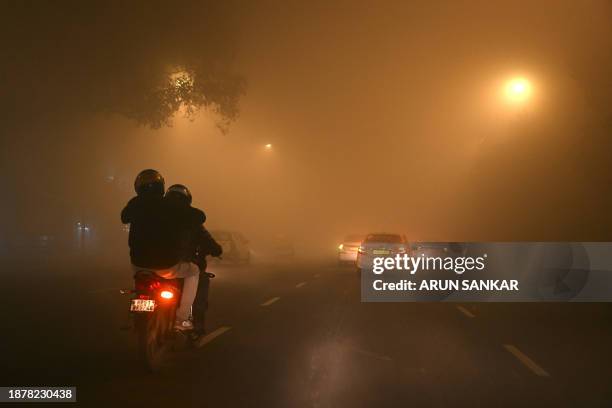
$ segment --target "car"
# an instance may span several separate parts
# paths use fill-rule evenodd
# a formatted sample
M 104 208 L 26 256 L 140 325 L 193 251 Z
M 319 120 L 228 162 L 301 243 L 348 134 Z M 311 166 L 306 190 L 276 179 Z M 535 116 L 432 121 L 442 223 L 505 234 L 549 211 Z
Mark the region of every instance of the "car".
M 223 252 L 222 256 L 224 260 L 228 260 L 237 263 L 250 263 L 251 259 L 251 250 L 249 245 L 249 241 L 241 232 L 222 230 L 217 230 L 215 231 L 211 231 L 211 234 L 216 241 L 222 246 Z
M 339 245 L 338 248 L 338 264 L 353 263 L 357 260 L 358 250 L 364 238 L 364 235 L 356 234 L 350 234 L 352 235 L 347 235 Z
M 413 256 L 440 257 L 457 256 L 462 255 L 465 250 L 461 244 L 453 242 L 412 242 L 410 245 L 411 251 Z
M 395 233 L 370 233 L 365 238 L 358 249 L 356 264 L 358 272 L 361 272 L 365 269 L 371 269 L 373 265 L 373 259 L 377 257 L 387 257 L 394 256 L 397 254 L 406 254 L 409 250 L 409 246 L 404 235 Z

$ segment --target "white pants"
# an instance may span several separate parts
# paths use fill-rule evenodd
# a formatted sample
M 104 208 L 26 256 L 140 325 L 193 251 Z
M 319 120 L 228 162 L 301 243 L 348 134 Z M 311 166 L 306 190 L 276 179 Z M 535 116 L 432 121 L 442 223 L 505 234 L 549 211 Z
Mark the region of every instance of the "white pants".
M 181 262 L 167 269 L 158 270 L 138 267 L 133 265 L 134 271 L 150 271 L 165 279 L 184 278 L 181 300 L 176 312 L 176 319 L 183 321 L 188 319 L 190 315 L 192 305 L 196 295 L 199 278 L 199 268 L 195 263 Z

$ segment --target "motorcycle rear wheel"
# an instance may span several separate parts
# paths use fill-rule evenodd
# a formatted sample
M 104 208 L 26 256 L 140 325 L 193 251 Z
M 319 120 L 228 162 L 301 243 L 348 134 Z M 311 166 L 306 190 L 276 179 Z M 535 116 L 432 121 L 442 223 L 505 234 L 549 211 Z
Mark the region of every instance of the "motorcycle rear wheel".
M 141 321 L 137 323 L 138 339 L 138 346 L 140 358 L 147 370 L 151 372 L 155 372 L 159 370 L 163 364 L 168 353 L 172 347 L 173 321 L 168 310 L 158 309 L 152 313 L 147 315 L 141 314 L 136 317 Z

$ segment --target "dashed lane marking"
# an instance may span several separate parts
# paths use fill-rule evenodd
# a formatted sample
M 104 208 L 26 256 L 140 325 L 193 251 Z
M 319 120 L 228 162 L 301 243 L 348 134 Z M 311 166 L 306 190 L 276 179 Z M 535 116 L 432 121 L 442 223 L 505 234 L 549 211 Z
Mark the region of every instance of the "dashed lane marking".
M 202 347 L 221 335 L 231 329 L 231 327 L 225 326 L 223 326 L 206 335 L 199 341 L 197 345 L 198 347 Z
M 280 297 L 274 297 L 259 305 L 265 307 L 270 305 L 274 303 L 280 299 Z
M 475 316 L 474 314 L 464 307 L 462 306 L 456 306 L 458 310 L 462 312 L 463 314 L 469 318 L 474 318 Z
M 542 377 L 550 377 L 549 373 L 547 372 L 530 358 L 513 345 L 507 344 L 503 344 L 504 348 L 512 354 L 523 364 L 535 374 Z
M 305 286 L 307 282 L 301 282 L 297 284 L 296 285 L 295 287 L 297 288 L 300 288 L 304 286 L 304 284 Z

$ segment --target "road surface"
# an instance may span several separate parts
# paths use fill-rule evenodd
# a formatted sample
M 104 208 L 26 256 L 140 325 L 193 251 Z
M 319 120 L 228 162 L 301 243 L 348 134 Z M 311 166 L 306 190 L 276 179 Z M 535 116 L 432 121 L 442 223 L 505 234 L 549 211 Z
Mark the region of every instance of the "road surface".
M 120 329 L 129 323 L 125 299 L 117 289 L 130 286 L 129 268 L 119 259 L 106 262 L 75 262 L 60 268 L 51 264 L 25 265 L 15 264 L 3 271 L 2 385 L 76 385 L 79 405 L 104 407 L 135 406 L 226 407 L 335 407 L 538 406 L 612 406 L 612 308 L 605 304 L 532 304 L 360 303 L 359 280 L 353 269 L 326 262 L 278 262 L 248 266 L 214 265 L 210 268 L 218 277 L 213 280 L 208 325 L 211 340 L 200 349 L 176 352 L 159 374 L 144 373 L 136 359 L 134 332 Z

